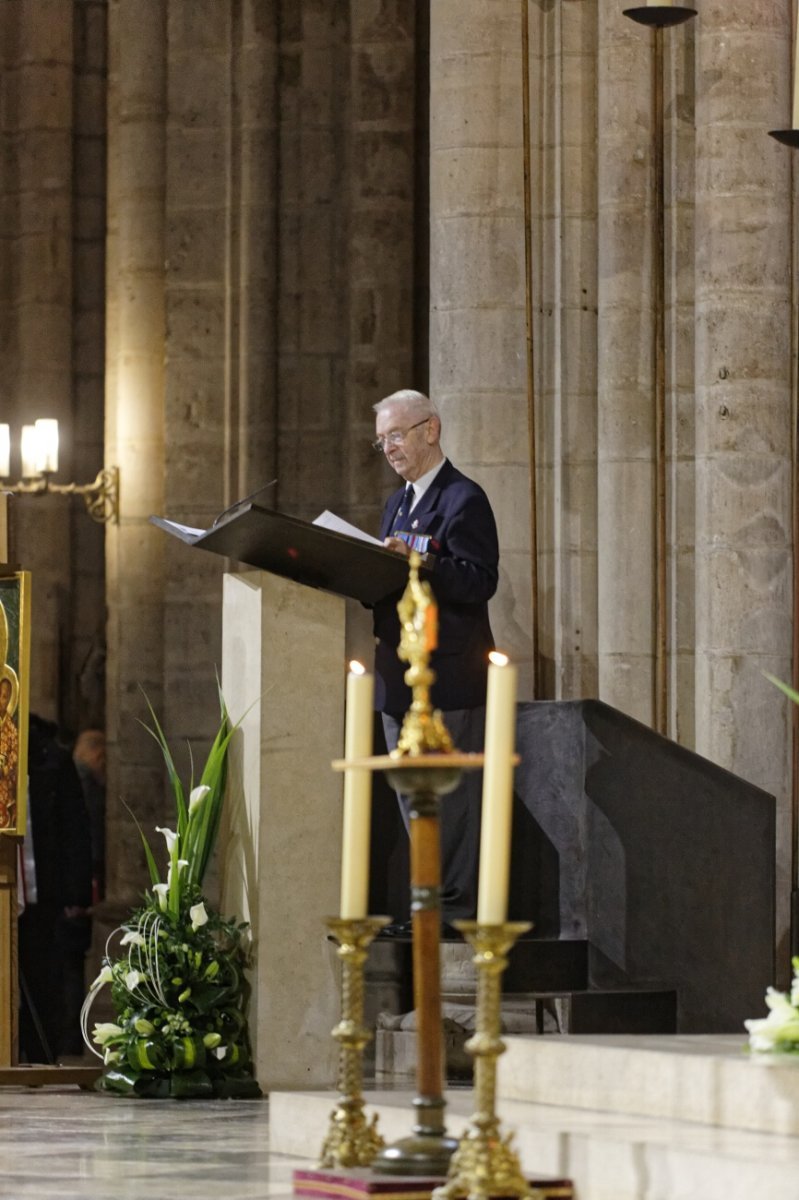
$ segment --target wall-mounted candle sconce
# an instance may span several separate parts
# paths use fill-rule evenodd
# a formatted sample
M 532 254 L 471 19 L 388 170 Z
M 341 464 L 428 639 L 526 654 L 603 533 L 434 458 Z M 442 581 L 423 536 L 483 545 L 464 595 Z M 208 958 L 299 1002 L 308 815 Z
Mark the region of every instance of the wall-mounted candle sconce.
M 92 483 L 81 485 L 73 483 L 63 484 L 53 482 L 52 477 L 58 470 L 58 421 L 54 419 L 37 419 L 35 424 L 22 426 L 20 441 L 21 467 L 22 479 L 14 485 L 9 482 L 10 474 L 11 441 L 9 425 L 0 423 L 0 489 L 15 494 L 38 495 L 57 494 L 82 496 L 88 513 L 95 521 L 119 523 L 119 469 L 115 466 L 102 468 Z

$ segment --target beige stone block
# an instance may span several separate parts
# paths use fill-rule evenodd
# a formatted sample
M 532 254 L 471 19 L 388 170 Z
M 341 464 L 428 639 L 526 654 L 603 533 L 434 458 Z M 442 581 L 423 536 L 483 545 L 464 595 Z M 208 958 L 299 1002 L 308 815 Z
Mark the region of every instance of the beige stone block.
M 713 376 L 725 371 L 724 379 L 736 381 L 773 381 L 788 386 L 788 366 L 790 327 L 787 293 L 767 292 L 745 296 L 730 292 L 724 296 L 717 291 L 705 300 L 698 289 L 696 323 L 696 371 L 698 396 Z
M 788 458 L 741 455 L 726 455 L 711 459 L 700 459 L 698 463 L 697 504 L 699 523 L 696 542 L 704 549 L 710 546 L 726 546 L 742 552 L 760 548 L 778 549 L 788 547 L 791 539 L 791 467 Z
M 524 231 L 522 223 L 515 217 L 500 217 L 463 216 L 430 220 L 430 251 L 431 269 L 436 278 L 436 289 L 449 303 L 458 299 L 482 306 L 523 308 L 525 292 L 524 265 Z
M 221 441 L 225 418 L 223 386 L 223 370 L 211 371 L 207 364 L 184 359 L 178 367 L 168 367 L 166 374 L 165 399 L 165 424 L 168 431 L 181 430 L 184 436 L 202 445 L 218 447 Z
M 696 704 L 698 713 L 696 745 L 698 752 L 769 792 L 782 797 L 789 793 L 790 714 L 781 694 L 762 676 L 764 670 L 784 679 L 789 675 L 790 634 L 786 624 L 784 641 L 785 653 L 777 655 L 756 655 L 745 650 L 738 654 L 696 647 Z
M 518 392 L 501 393 L 496 390 L 485 392 L 466 391 L 451 393 L 437 389 L 435 397 L 442 414 L 442 447 L 456 465 L 474 454 L 475 447 L 481 447 L 481 462 L 488 464 L 527 461 L 527 398 Z
M 231 13 L 229 7 L 214 0 L 169 0 L 167 26 L 170 49 L 178 53 L 194 51 L 207 55 L 227 45 L 230 37 Z
M 651 727 L 654 719 L 653 698 L 654 690 L 654 656 L 650 653 L 635 654 L 631 652 L 609 653 L 603 647 L 604 633 L 600 595 L 600 610 L 598 664 L 599 699 Z
M 165 227 L 165 273 L 169 285 L 201 286 L 205 284 L 217 285 L 224 279 L 227 263 L 227 248 L 224 210 L 172 210 Z
M 652 464 L 645 461 L 600 461 L 598 465 L 598 490 L 599 614 L 602 652 L 646 657 L 652 650 L 652 622 L 654 577 L 652 508 L 654 492 L 654 474 Z M 622 579 L 626 582 L 622 592 L 617 582 Z
M 464 61 L 461 57 L 440 61 L 431 79 L 431 151 L 443 148 L 492 146 L 521 147 L 522 119 L 519 89 L 520 74 L 506 67 L 504 74 L 499 67 L 500 57 L 496 56 L 490 74 L 476 76 L 464 69 Z M 491 61 L 484 57 L 481 66 Z
M 54 237 L 43 232 L 30 235 L 16 245 L 12 258 L 11 285 L 16 306 L 38 303 L 65 307 L 71 302 L 71 285 L 72 247 L 66 238 Z
M 484 489 L 489 497 L 497 523 L 501 549 L 519 551 L 529 554 L 530 540 L 530 516 L 529 465 L 524 461 L 514 464 L 488 464 L 462 461 L 459 466 L 468 476 L 475 479 Z
M 231 706 L 244 713 L 232 775 L 241 780 L 241 792 L 228 811 L 222 846 L 224 908 L 250 920 L 254 939 L 253 995 L 251 1021 L 257 1076 L 268 1089 L 328 1084 L 333 1077 L 336 1054 L 329 1032 L 338 1017 L 338 997 L 332 956 L 326 952 L 323 917 L 337 910 L 340 831 L 341 779 L 330 770 L 330 760 L 341 753 L 345 641 L 343 601 L 261 573 L 225 579 L 223 688 Z M 306 876 L 309 862 L 314 863 L 314 887 L 310 891 L 295 884 Z M 303 734 L 310 711 L 317 735 L 310 742 Z
M 500 558 L 498 590 L 490 603 L 490 620 L 497 646 L 517 664 L 530 664 L 532 656 L 532 640 L 531 636 L 533 605 L 531 568 L 529 551 L 518 551 L 506 550 L 503 546 Z M 531 693 L 528 688 L 518 699 L 531 699 Z
M 72 99 L 72 64 L 71 57 L 66 61 L 30 62 L 16 73 L 16 88 L 8 91 L 6 117 L 12 127 L 21 132 L 36 129 L 53 129 L 70 130 Z
M 189 50 L 171 55 L 168 74 L 167 125 L 173 127 L 206 128 L 223 129 L 228 116 L 229 96 L 227 56 L 217 49 L 217 54 L 196 54 Z
M 431 24 L 431 62 L 440 67 L 442 62 L 453 61 L 458 58 L 466 62 L 471 58 L 479 61 L 483 71 L 499 71 L 500 63 L 490 60 L 499 57 L 500 50 L 510 58 L 518 56 L 520 45 L 518 15 L 513 4 L 505 0 L 439 0 L 433 10 Z M 489 56 L 488 50 L 495 52 Z
M 166 313 L 167 339 L 170 357 L 211 358 L 213 354 L 221 354 L 223 347 L 225 304 L 222 287 L 211 289 L 181 290 L 171 289 L 168 296 Z
M 762 143 L 762 129 L 760 123 L 711 125 L 697 125 L 696 202 L 702 205 L 714 203 L 720 192 L 732 197 L 742 194 L 762 193 L 764 202 L 768 204 L 775 193 L 785 194 L 788 186 L 788 164 L 784 155 L 779 154 L 780 147 L 772 138 L 767 145 Z M 701 230 L 701 222 L 698 218 L 697 227 Z
M 227 198 L 228 177 L 226 144 L 217 130 L 208 128 L 190 129 L 170 127 L 166 136 L 167 194 L 169 207 L 180 210 L 195 206 L 221 209 Z
M 789 113 L 789 77 L 783 70 L 784 55 L 789 49 L 789 37 L 784 29 L 767 31 L 753 22 L 751 29 L 735 31 L 727 28 L 722 36 L 710 26 L 707 32 L 700 32 L 697 42 L 697 73 L 698 126 L 723 126 L 735 123 L 764 121 L 769 128 L 783 128 L 779 119 Z M 747 164 L 754 169 L 756 164 L 749 159 Z M 697 170 L 701 172 L 701 163 L 697 162 Z
M 777 203 L 764 205 L 760 196 L 738 196 L 732 205 L 707 207 L 700 220 L 701 235 L 696 244 L 696 272 L 702 287 L 709 294 L 729 286 L 733 275 L 736 288 L 756 291 L 787 288 L 789 271 L 788 232 L 785 226 L 783 206 Z
M 785 547 L 708 545 L 698 532 L 697 541 L 696 645 L 698 652 L 708 649 L 716 653 L 723 652 L 742 661 L 745 656 L 767 653 L 776 656 L 790 645 L 791 582 L 789 553 Z
M 500 216 L 523 214 L 522 176 L 519 167 L 519 151 L 517 147 L 488 145 L 484 146 L 432 147 L 430 157 L 430 210 L 439 217 L 477 213 Z
M 409 6 L 402 0 L 366 0 L 353 7 L 350 17 L 353 43 L 400 43 L 413 38 L 416 22 L 415 12 L 413 6 Z
M 52 193 L 65 192 L 71 186 L 72 166 L 72 143 L 68 133 L 61 129 L 42 128 L 30 130 L 15 143 L 14 150 L 14 161 L 17 174 L 16 186 L 20 193 Z
M 436 293 L 432 298 L 430 325 L 431 357 L 431 388 L 435 391 L 473 390 L 488 391 L 494 388 L 506 392 L 519 392 L 525 389 L 525 317 L 523 309 L 441 309 L 442 298 Z M 437 348 L 434 356 L 432 346 Z
M 615 420 L 621 408 L 634 403 L 633 420 L 640 423 L 654 393 L 652 326 L 651 314 L 648 310 L 648 299 L 641 289 L 640 304 L 634 305 L 634 295 L 629 305 L 605 307 L 602 302 L 600 287 L 597 355 L 598 367 L 599 422 L 601 430 L 605 422 L 607 406 L 613 406 Z

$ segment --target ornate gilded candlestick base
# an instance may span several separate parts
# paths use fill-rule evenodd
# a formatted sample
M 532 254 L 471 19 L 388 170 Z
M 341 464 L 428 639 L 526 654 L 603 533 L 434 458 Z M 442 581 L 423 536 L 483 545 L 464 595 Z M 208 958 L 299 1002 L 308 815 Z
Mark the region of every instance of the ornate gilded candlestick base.
M 341 1018 L 331 1035 L 340 1043 L 338 1084 L 341 1097 L 330 1117 L 329 1127 L 320 1154 L 319 1167 L 348 1167 L 368 1166 L 385 1143 L 376 1128 L 377 1114 L 368 1122 L 363 1110 L 363 1050 L 372 1035 L 364 1025 L 364 969 L 368 946 L 391 918 L 381 916 L 356 919 L 328 918 L 326 924 L 338 943 L 337 953 L 342 962 L 341 1003 Z
M 476 1110 L 451 1162 L 447 1182 L 432 1193 L 433 1200 L 453 1200 L 457 1197 L 468 1196 L 470 1200 L 487 1200 L 491 1197 L 517 1197 L 531 1200 L 542 1195 L 530 1187 L 522 1174 L 518 1159 L 510 1144 L 511 1135 L 501 1136 L 495 1108 L 496 1084 L 496 1060 L 505 1048 L 500 1036 L 501 1024 L 501 975 L 507 965 L 507 955 L 518 937 L 531 927 L 529 923 L 519 922 L 489 925 L 471 921 L 456 921 L 456 926 L 475 950 L 474 962 L 478 970 L 478 986 L 476 1032 L 465 1045 L 475 1059 L 475 1088 Z

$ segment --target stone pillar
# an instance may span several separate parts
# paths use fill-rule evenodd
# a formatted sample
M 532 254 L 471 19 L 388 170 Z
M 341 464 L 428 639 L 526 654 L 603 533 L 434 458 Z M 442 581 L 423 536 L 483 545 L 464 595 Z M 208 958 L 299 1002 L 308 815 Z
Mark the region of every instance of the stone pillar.
M 594 5 L 563 3 L 554 6 L 530 6 L 532 187 L 533 225 L 534 352 L 537 395 L 540 679 L 539 696 L 566 698 L 597 695 L 597 675 L 596 432 L 597 241 L 596 232 L 596 13 Z
M 497 641 L 521 666 L 520 698 L 528 698 L 531 690 L 530 650 L 531 594 L 529 476 L 526 393 L 520 9 L 515 0 L 435 0 L 431 7 L 431 125 L 430 134 L 431 206 L 431 255 L 430 391 L 443 410 L 443 447 L 456 465 L 486 488 L 498 520 L 501 554 L 499 591 L 492 606 L 492 623 Z
M 374 513 L 382 479 L 390 478 L 390 489 L 396 487 L 396 476 L 384 466 L 383 455 L 376 456 L 369 446 L 374 437 L 373 403 L 400 387 L 420 387 L 413 374 L 415 80 L 414 39 L 417 6 L 398 0 L 350 0 L 351 26 L 351 169 L 349 179 L 349 354 L 344 401 L 347 457 L 348 517 L 362 527 Z
M 651 34 L 625 17 L 615 0 L 599 0 L 598 93 L 598 331 L 597 354 L 598 406 L 598 638 L 600 698 L 650 725 L 653 719 L 654 609 L 654 408 L 652 319 L 651 106 Z
M 789 858 L 789 711 L 785 699 L 761 676 L 764 670 L 790 678 L 792 602 L 791 458 L 792 440 L 791 365 L 791 153 L 768 137 L 766 130 L 786 127 L 790 108 L 788 64 L 792 5 L 786 0 L 711 0 L 703 5 L 697 39 L 696 172 L 696 749 L 779 797 L 782 817 L 778 839 L 783 897 Z
M 11 421 L 17 443 L 22 425 L 40 417 L 57 417 L 62 433 L 59 479 L 72 479 L 72 203 L 73 133 L 73 0 L 50 0 L 45 6 L 35 0 L 5 6 L 0 19 L 3 48 L 2 101 L 4 116 L 3 229 L 7 291 L 2 316 L 3 376 L 3 415 Z M 50 719 L 60 717 L 60 700 L 67 686 L 63 670 L 71 623 L 71 548 L 69 502 L 62 499 L 21 498 L 16 513 L 19 557 L 32 572 L 31 708 Z
M 158 753 L 138 722 L 144 714 L 143 688 L 156 711 L 162 713 L 164 682 L 164 535 L 148 523 L 149 515 L 164 511 L 164 235 L 166 52 L 166 0 L 151 0 L 144 9 L 138 0 L 111 0 L 109 7 L 109 185 L 108 190 L 106 442 L 108 460 L 119 464 L 121 477 L 120 524 L 107 529 L 107 585 L 109 609 L 107 690 L 109 743 L 108 828 L 108 890 L 115 898 L 134 901 L 146 876 L 142 855 L 119 797 L 132 806 L 144 829 L 151 830 L 161 817 L 164 781 Z

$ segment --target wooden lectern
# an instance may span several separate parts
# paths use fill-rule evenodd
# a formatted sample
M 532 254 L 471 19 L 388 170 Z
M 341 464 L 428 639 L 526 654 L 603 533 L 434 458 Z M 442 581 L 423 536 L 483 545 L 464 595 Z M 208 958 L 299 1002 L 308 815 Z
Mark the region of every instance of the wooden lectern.
M 156 518 L 153 522 L 188 543 L 258 568 L 224 577 L 222 689 L 232 718 L 242 723 L 231 749 L 231 787 L 221 842 L 222 912 L 251 922 L 254 940 L 253 992 L 249 1014 L 257 1077 L 263 1089 L 328 1087 L 335 1075 L 338 1047 L 329 1034 L 339 1018 L 338 961 L 323 922 L 339 910 L 342 777 L 331 770 L 331 762 L 342 754 L 346 665 L 346 598 L 369 604 L 405 587 L 408 564 L 384 548 L 246 502 L 205 533 L 188 532 Z

